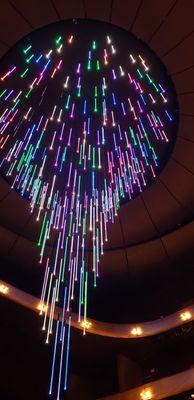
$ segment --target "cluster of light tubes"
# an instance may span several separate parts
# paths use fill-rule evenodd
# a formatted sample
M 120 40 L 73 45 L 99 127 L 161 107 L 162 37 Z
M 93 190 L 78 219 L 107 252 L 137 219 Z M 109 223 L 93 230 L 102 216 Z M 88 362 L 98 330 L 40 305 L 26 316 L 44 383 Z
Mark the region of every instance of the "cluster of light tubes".
M 29 198 L 31 211 L 41 223 L 38 245 L 40 249 L 40 264 L 46 265 L 41 297 L 41 303 L 46 309 L 40 308 L 40 314 L 44 316 L 42 329 L 46 332 L 45 341 L 49 344 L 50 336 L 54 335 L 53 354 L 49 395 L 55 393 L 58 400 L 62 389 L 67 390 L 72 303 L 76 298 L 78 306 L 78 322 L 83 321 L 83 334 L 87 328 L 87 310 L 88 288 L 90 280 L 95 287 L 100 273 L 99 266 L 100 258 L 104 252 L 104 245 L 108 240 L 108 225 L 115 222 L 122 199 L 131 198 L 138 192 L 142 192 L 147 185 L 147 180 L 155 178 L 159 162 L 154 143 L 161 142 L 164 147 L 168 142 L 168 127 L 173 118 L 167 107 L 167 94 L 161 83 L 156 82 L 150 73 L 147 63 L 141 55 L 129 54 L 125 67 L 116 63 L 115 58 L 119 53 L 108 35 L 102 44 L 95 40 L 89 44 L 87 54 L 71 67 L 71 76 L 65 70 L 68 48 L 80 43 L 71 33 L 67 38 L 57 37 L 53 47 L 42 53 L 37 52 L 30 43 L 24 48 L 19 62 L 1 74 L 0 105 L 0 144 L 1 156 L 0 167 L 11 183 L 11 187 Z M 44 110 L 52 85 L 59 85 L 59 95 L 50 100 L 51 107 Z M 62 305 L 62 312 L 55 324 L 56 304 Z M 50 255 L 47 244 L 49 240 L 54 240 L 55 244 Z M 120 95 L 120 85 L 125 88 L 125 96 Z M 162 105 L 159 109 L 155 107 L 156 103 Z M 59 353 L 59 365 L 55 364 Z

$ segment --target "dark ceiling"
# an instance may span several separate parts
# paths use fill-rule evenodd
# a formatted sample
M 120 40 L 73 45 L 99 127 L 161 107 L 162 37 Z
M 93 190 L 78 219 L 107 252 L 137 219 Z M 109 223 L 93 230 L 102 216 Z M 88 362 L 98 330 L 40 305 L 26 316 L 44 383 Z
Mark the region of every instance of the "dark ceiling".
M 100 265 L 101 277 L 96 293 L 91 295 L 89 314 L 103 320 L 127 321 L 149 319 L 158 315 L 169 313 L 192 298 L 192 263 L 194 247 L 192 238 L 194 233 L 193 215 L 194 199 L 194 163 L 193 154 L 194 146 L 192 134 L 193 110 L 192 74 L 194 65 L 192 46 L 193 34 L 192 1 L 164 1 L 156 5 L 153 1 L 101 1 L 97 3 L 90 1 L 75 1 L 64 8 L 63 1 L 28 2 L 17 0 L 3 2 L 0 23 L 1 55 L 19 39 L 34 29 L 62 18 L 93 18 L 112 22 L 130 31 L 148 43 L 164 62 L 175 84 L 180 108 L 180 123 L 177 141 L 171 158 L 163 171 L 151 187 L 133 201 L 123 205 L 116 223 L 110 227 L 109 235 L 110 239 Z M 41 283 L 41 270 L 37 263 L 38 251 L 36 243 L 39 228 L 29 214 L 27 202 L 10 189 L 9 185 L 1 177 L 0 184 L 0 201 L 1 241 L 0 252 L 3 260 L 2 277 L 13 283 L 16 274 L 16 283 L 20 287 L 38 295 Z M 110 289 L 112 296 L 106 295 Z
M 0 23 L 0 55 L 4 54 L 11 46 L 25 35 L 35 29 L 60 19 L 73 18 L 92 18 L 111 22 L 130 31 L 148 43 L 163 61 L 171 75 L 177 91 L 180 110 L 180 123 L 177 141 L 170 160 L 164 170 L 149 189 L 131 202 L 123 205 L 117 221 L 110 229 L 108 246 L 101 261 L 101 278 L 96 293 L 90 293 L 89 315 L 98 319 L 107 321 L 130 322 L 147 320 L 171 313 L 181 306 L 191 303 L 193 297 L 194 217 L 194 137 L 193 129 L 194 113 L 193 109 L 194 99 L 194 0 L 166 0 L 158 2 L 151 0 L 72 0 L 67 3 L 62 0 L 9 0 L 3 0 L 1 4 Z M 28 399 L 46 399 L 49 361 L 49 351 L 43 346 L 39 331 L 40 323 L 36 315 L 4 300 L 1 300 L 1 367 L 0 398 L 5 399 L 23 400 L 28 392 Z M 177 369 L 191 365 L 193 357 L 189 347 L 193 342 L 193 329 L 191 333 L 172 333 L 172 340 L 165 337 L 159 339 L 158 352 L 150 348 L 151 340 L 132 345 L 129 341 L 117 341 L 90 335 L 83 338 L 78 330 L 74 332 L 72 343 L 72 362 L 72 371 L 76 376 L 76 365 L 83 362 L 88 364 L 88 369 L 84 366 L 88 380 L 90 367 L 93 375 L 95 397 L 118 390 L 116 379 L 116 354 L 128 352 L 141 363 L 142 368 L 152 368 L 162 361 L 164 374 L 173 372 L 173 359 L 175 365 L 177 345 L 185 357 L 181 356 L 176 364 Z M 39 295 L 41 286 L 42 273 L 38 264 L 38 253 L 37 244 L 38 227 L 29 214 L 29 204 L 12 190 L 2 177 L 0 177 L 0 234 L 1 278 L 33 294 Z M 172 348 L 172 370 L 166 373 L 166 366 L 171 358 L 170 348 Z M 102 368 L 102 353 L 104 366 L 106 372 Z M 174 341 L 174 335 L 178 335 L 178 339 Z M 101 367 L 101 377 L 98 375 Z

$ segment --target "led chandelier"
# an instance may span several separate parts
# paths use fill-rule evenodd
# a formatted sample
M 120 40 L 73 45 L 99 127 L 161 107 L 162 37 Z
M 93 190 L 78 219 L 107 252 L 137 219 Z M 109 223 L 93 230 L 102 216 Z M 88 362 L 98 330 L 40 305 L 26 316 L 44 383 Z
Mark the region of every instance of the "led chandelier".
M 78 322 L 82 323 L 84 334 L 87 327 L 87 301 L 88 285 L 91 280 L 95 287 L 100 273 L 99 266 L 100 258 L 103 253 L 104 244 L 108 239 L 108 225 L 114 222 L 122 203 L 140 193 L 150 184 L 164 165 L 175 139 L 176 111 L 176 103 L 172 94 L 173 86 L 162 64 L 150 50 L 142 42 L 123 30 L 104 23 L 80 20 L 57 23 L 35 32 L 23 39 L 2 58 L 0 69 L 0 163 L 1 173 L 10 181 L 11 187 L 30 200 L 30 211 L 41 224 L 38 244 L 40 251 L 40 262 L 45 268 L 45 275 L 42 289 L 40 312 L 43 316 L 43 328 L 46 332 L 46 344 L 53 332 L 54 336 L 53 356 L 49 394 L 56 392 L 58 400 L 62 388 L 67 389 L 72 302 L 76 297 Z M 61 306 L 61 313 L 57 316 L 56 304 Z M 88 260 L 88 254 L 92 253 L 92 266 Z M 46 245 L 52 238 L 55 247 Z

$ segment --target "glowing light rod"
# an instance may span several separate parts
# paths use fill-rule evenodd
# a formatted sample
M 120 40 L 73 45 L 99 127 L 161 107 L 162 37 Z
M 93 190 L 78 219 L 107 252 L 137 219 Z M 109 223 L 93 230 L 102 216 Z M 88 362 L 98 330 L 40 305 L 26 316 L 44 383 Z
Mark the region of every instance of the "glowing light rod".
M 168 94 L 163 84 L 155 79 L 147 60 L 140 54 L 126 54 L 126 65 L 119 65 L 119 49 L 114 43 L 114 37 L 106 35 L 100 43 L 95 37 L 88 45 L 83 46 L 82 56 L 78 56 L 70 70 L 66 67 L 71 61 L 71 54 L 76 54 L 76 47 L 79 43 L 79 38 L 70 32 L 67 36 L 60 35 L 45 49 L 39 50 L 28 42 L 17 56 L 16 62 L 5 71 L 2 66 L 0 85 L 0 169 L 10 182 L 11 187 L 30 200 L 30 211 L 41 224 L 38 245 L 40 253 L 40 263 L 45 269 L 41 300 L 37 307 L 43 320 L 42 328 L 45 333 L 45 343 L 49 343 L 50 337 L 54 336 L 49 395 L 55 394 L 58 400 L 62 389 L 67 390 L 73 301 L 77 300 L 78 323 L 83 327 L 83 335 L 91 328 L 87 317 L 88 290 L 92 280 L 95 288 L 100 274 L 100 258 L 104 251 L 104 245 L 108 240 L 108 225 L 115 222 L 122 200 L 131 199 L 137 194 L 141 193 L 156 176 L 160 160 L 160 146 L 163 150 L 170 144 L 169 129 L 174 117 L 168 101 Z M 141 327 L 135 327 L 131 334 L 137 336 L 142 334 Z M 59 305 L 61 312 L 56 322 L 56 310 Z M 1 291 L 5 295 L 8 289 L 2 286 Z M 52 241 L 53 246 L 48 246 L 48 241 Z M 124 89 L 120 91 L 120 84 Z

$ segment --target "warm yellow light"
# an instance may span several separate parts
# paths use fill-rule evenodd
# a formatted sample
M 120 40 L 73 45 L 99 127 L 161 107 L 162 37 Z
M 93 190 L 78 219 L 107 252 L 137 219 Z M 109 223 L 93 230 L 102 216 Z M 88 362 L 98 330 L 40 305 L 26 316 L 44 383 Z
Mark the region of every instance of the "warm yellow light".
M 190 311 L 186 311 L 182 313 L 181 312 L 180 317 L 182 321 L 186 321 L 191 319 L 192 315 Z
M 151 388 L 145 388 L 145 389 L 141 391 L 140 396 L 141 399 L 144 400 L 149 400 L 153 398 L 153 393 Z
M 37 306 L 37 309 L 41 312 L 46 313 L 47 309 L 47 305 L 45 304 L 40 302 Z
M 92 323 L 86 320 L 84 322 L 84 319 L 81 323 L 82 328 L 87 329 L 89 329 L 91 327 Z
M 5 284 L 0 284 L 0 293 L 4 294 L 5 296 L 7 294 L 9 290 L 8 286 L 4 285 Z
M 142 334 L 142 330 L 141 327 L 137 327 L 139 326 L 135 327 L 131 330 L 131 334 L 135 336 L 140 336 Z
M 191 394 L 191 398 L 194 398 L 194 394 Z

